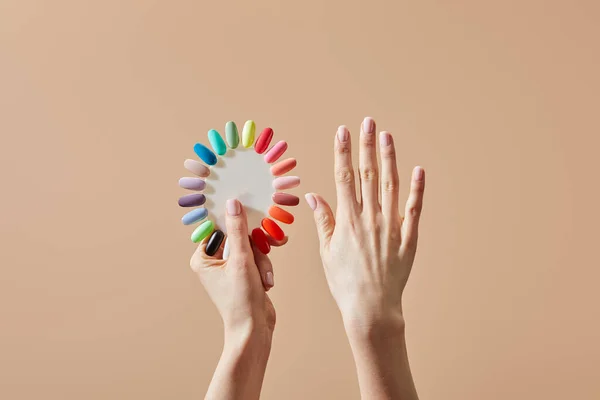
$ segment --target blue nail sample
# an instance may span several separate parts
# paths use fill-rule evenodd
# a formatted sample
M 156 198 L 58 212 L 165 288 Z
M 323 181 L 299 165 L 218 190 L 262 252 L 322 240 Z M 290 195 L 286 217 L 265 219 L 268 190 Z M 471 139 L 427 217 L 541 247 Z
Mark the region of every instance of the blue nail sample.
M 206 218 L 208 214 L 208 210 L 205 208 L 197 208 L 187 213 L 182 217 L 182 221 L 184 225 L 189 225 L 197 222 Z
M 194 151 L 202 161 L 209 165 L 215 165 L 217 162 L 217 158 L 215 154 L 208 148 L 200 143 L 196 143 L 194 146 Z

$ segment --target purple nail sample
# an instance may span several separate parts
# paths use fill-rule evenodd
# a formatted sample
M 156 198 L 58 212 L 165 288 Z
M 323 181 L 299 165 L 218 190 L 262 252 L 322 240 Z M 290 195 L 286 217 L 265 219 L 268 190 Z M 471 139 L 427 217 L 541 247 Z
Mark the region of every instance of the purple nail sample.
M 191 195 L 186 195 L 179 198 L 178 202 L 179 206 L 184 207 L 192 207 L 199 206 L 204 204 L 206 200 L 206 198 L 204 194 L 189 194 Z
M 184 177 L 179 180 L 179 184 L 181 188 L 192 190 L 203 190 L 205 187 L 205 182 L 203 179 L 191 177 Z

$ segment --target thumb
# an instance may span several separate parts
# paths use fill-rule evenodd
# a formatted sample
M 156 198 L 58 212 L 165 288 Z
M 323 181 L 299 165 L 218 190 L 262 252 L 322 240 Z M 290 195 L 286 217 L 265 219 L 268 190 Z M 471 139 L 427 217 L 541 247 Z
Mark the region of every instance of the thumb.
M 310 207 L 314 212 L 314 217 L 320 242 L 322 246 L 328 245 L 335 228 L 335 219 L 330 206 L 321 196 L 311 193 L 307 193 L 305 196 L 306 201 Z
M 231 256 L 236 256 L 240 255 L 244 257 L 251 254 L 250 243 L 248 237 L 248 230 L 246 213 L 241 203 L 236 199 L 231 199 L 226 202 L 226 217 L 227 239 L 228 249 Z

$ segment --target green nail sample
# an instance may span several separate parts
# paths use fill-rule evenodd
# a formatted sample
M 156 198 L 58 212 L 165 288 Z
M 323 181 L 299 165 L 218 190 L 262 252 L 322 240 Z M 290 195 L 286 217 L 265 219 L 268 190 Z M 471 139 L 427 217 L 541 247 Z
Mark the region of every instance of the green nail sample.
M 191 236 L 191 240 L 195 243 L 197 243 L 201 241 L 214 231 L 214 224 L 213 222 L 209 220 L 204 222 L 196 228 L 193 232 Z
M 232 121 L 228 121 L 225 126 L 226 138 L 228 144 L 230 148 L 234 149 L 238 147 L 239 143 L 239 139 L 238 130 L 236 124 Z

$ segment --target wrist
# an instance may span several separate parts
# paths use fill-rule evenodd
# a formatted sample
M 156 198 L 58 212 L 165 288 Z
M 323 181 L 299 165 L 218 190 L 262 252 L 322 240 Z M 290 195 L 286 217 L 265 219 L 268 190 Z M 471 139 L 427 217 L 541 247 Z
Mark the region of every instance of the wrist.
M 249 352 L 269 353 L 272 341 L 273 329 L 264 324 L 260 324 L 253 321 L 248 321 L 245 323 L 232 326 L 225 325 L 224 334 L 224 352 L 240 353 Z
M 386 312 L 384 313 L 374 313 L 343 315 L 344 326 L 348 337 L 351 341 L 375 341 L 391 337 L 404 336 L 405 328 L 405 321 L 401 312 Z

